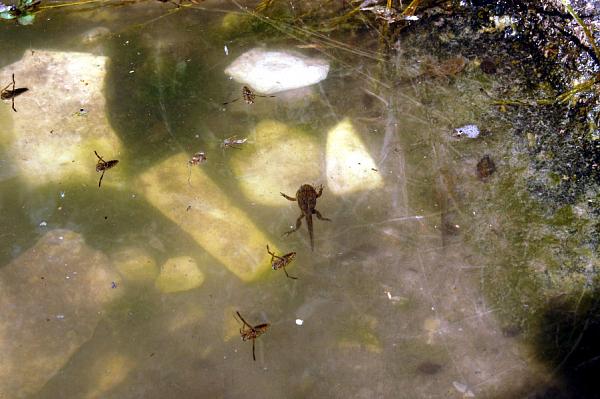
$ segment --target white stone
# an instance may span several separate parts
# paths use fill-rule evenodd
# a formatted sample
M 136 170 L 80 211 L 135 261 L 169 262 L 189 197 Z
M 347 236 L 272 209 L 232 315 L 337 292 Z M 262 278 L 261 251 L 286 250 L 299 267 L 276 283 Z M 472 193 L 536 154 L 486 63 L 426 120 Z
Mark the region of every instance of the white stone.
M 329 69 L 329 63 L 323 59 L 311 58 L 295 52 L 287 51 L 270 51 L 259 48 L 254 48 L 241 55 L 230 65 L 225 69 L 225 73 L 233 77 L 237 82 L 249 85 L 259 93 L 270 94 L 311 85 L 326 79 Z
M 38 50 L 27 50 L 21 60 L 0 70 L 0 77 L 2 86 L 9 82 L 14 72 L 17 87 L 27 87 L 28 91 L 15 98 L 16 112 L 11 111 L 10 102 L 0 103 L 0 117 L 2 121 L 0 132 L 0 161 L 11 167 L 10 171 L 0 171 L 0 180 L 17 175 L 30 185 L 45 185 L 55 181 L 65 183 L 71 178 L 97 186 L 99 175 L 94 168 L 97 161 L 94 149 L 107 160 L 117 158 L 121 143 L 108 121 L 104 91 L 107 58 L 85 53 Z M 116 167 L 107 172 L 102 185 L 109 185 L 119 180 L 114 176 L 120 174 L 120 168 Z
M 204 276 L 192 257 L 185 256 L 169 259 L 162 265 L 160 273 L 155 283 L 156 288 L 165 293 L 179 292 L 193 289 L 201 286 L 204 280 Z
M 471 124 L 470 125 L 466 125 L 455 129 L 456 135 L 459 136 L 466 136 L 469 138 L 475 138 L 479 136 L 480 132 L 479 128 L 475 125 Z
M 31 248 L 7 265 L 0 268 L 0 308 L 3 312 L 0 321 L 0 398 L 30 397 L 60 371 L 81 346 L 91 338 L 105 306 L 120 295 L 123 290 L 111 289 L 111 281 L 119 281 L 119 276 L 108 267 L 110 263 L 105 255 L 89 247 L 79 234 L 65 230 L 55 230 L 47 233 Z M 65 279 L 67 273 L 71 278 Z

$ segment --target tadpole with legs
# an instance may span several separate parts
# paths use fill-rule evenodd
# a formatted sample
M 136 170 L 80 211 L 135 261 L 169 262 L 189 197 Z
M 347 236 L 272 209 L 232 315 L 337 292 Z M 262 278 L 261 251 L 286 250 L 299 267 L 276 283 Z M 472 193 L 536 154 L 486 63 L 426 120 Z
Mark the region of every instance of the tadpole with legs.
M 255 352 L 255 339 L 266 332 L 270 325 L 269 323 L 265 323 L 254 326 L 254 327 L 247 323 L 237 310 L 236 313 L 243 325 L 240 329 L 240 334 L 243 341 L 252 340 L 252 350 L 253 360 L 256 361 Z
M 30 89 L 24 87 L 20 88 L 16 88 L 15 77 L 14 72 L 12 75 L 12 82 L 3 88 L 0 93 L 0 100 L 6 100 L 11 99 L 12 103 L 12 108 L 14 112 L 17 112 L 15 105 L 15 97 L 19 96 Z M 12 85 L 12 89 L 7 89 Z
M 242 99 L 248 104 L 254 104 L 254 101 L 256 97 L 264 97 L 262 98 L 277 97 L 273 95 L 262 95 L 256 94 L 247 86 L 243 86 L 242 91 L 242 97 L 239 97 L 233 100 L 224 103 L 221 105 L 227 105 L 235 102 L 241 99 Z
M 119 162 L 118 160 L 114 160 L 104 161 L 102 157 L 94 150 L 94 152 L 98 159 L 98 161 L 96 165 L 96 171 L 98 172 L 102 172 L 98 185 L 100 188 L 105 171 L 115 166 Z

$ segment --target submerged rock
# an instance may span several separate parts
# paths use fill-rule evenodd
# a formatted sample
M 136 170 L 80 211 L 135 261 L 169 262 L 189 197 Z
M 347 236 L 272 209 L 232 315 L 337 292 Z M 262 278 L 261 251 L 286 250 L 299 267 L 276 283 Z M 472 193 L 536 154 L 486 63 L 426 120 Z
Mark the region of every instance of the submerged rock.
M 328 185 L 332 192 L 339 195 L 357 191 L 370 190 L 381 188 L 383 185 L 383 179 L 374 160 L 365 146 L 360 136 L 349 119 L 344 119 L 333 128 L 329 132 L 327 140 L 326 153 L 327 164 L 326 166 Z
M 185 291 L 199 287 L 204 282 L 204 274 L 201 272 L 196 263 L 191 257 L 184 256 L 182 257 L 172 258 L 162 265 L 160 274 L 156 280 L 155 285 L 161 292 L 166 293 Z
M 96 161 L 94 150 L 110 159 L 120 150 L 120 141 L 107 119 L 106 101 L 103 94 L 107 58 L 84 53 L 34 50 L 27 51 L 21 60 L 0 70 L 2 85 L 14 73 L 17 87 L 25 87 L 30 90 L 15 99 L 17 112 L 4 113 L 2 123 L 5 128 L 0 130 L 0 141 L 4 146 L 14 172 L 32 186 L 74 178 L 83 179 L 93 185 L 97 184 Z M 9 109 L 11 104 L 1 104 Z M 110 179 L 107 184 L 116 179 Z
M 294 192 L 303 181 L 317 181 L 321 178 L 322 164 L 322 153 L 316 140 L 307 133 L 301 130 L 273 120 L 264 120 L 256 125 L 253 140 L 256 144 L 245 147 L 243 151 L 237 151 L 231 154 L 230 160 L 231 166 L 239 178 L 240 188 L 250 201 L 271 206 L 287 206 L 286 201 L 281 197 L 280 192 Z
M 146 283 L 154 280 L 158 274 L 158 268 L 153 258 L 141 248 L 131 247 L 120 251 L 111 256 L 111 258 L 120 274 L 126 280 L 137 283 Z
M 265 94 L 271 94 L 283 91 L 308 86 L 320 82 L 326 78 L 329 70 L 329 63 L 323 59 L 311 58 L 295 52 L 287 51 L 272 51 L 256 48 L 241 55 L 229 66 L 225 69 L 225 73 L 231 76 L 238 82 L 249 85 L 258 92 Z
M 105 255 L 89 247 L 80 235 L 67 230 L 54 230 L 46 234 L 30 249 L 6 266 L 0 268 L 0 308 L 2 312 L 0 325 L 0 397 L 5 398 L 27 397 L 35 393 L 59 371 L 82 345 L 91 338 L 101 315 L 103 307 L 118 296 L 121 290 L 111 288 L 112 282 L 118 281 L 118 275 L 108 268 L 109 261 Z
M 269 258 L 264 245 L 269 241 L 265 235 L 242 209 L 234 205 L 230 196 L 220 188 L 203 168 L 196 168 L 188 169 L 188 154 L 182 153 L 165 160 L 144 172 L 138 180 L 138 188 L 146 197 L 148 201 L 193 238 L 198 244 L 240 278 L 247 281 L 254 279 L 261 273 L 269 269 Z M 192 177 L 188 183 L 188 176 Z

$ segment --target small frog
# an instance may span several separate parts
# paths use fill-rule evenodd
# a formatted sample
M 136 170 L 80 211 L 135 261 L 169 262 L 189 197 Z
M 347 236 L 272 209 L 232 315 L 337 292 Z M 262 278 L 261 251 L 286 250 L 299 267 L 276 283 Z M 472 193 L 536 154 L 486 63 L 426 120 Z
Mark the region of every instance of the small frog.
M 279 193 L 286 199 L 292 201 L 297 201 L 298 205 L 302 212 L 298 219 L 297 219 L 295 228 L 285 233 L 284 232 L 284 237 L 294 232 L 300 228 L 302 218 L 306 216 L 311 245 L 311 250 L 314 250 L 312 216 L 314 213 L 319 220 L 331 221 L 331 219 L 325 218 L 315 209 L 316 205 L 316 199 L 322 195 L 323 187 L 319 185 L 319 191 L 317 192 L 314 187 L 308 184 L 304 184 L 297 190 L 295 199 L 283 193 Z
M 283 269 L 285 274 L 288 278 L 295 279 L 299 278 L 291 276 L 286 271 L 285 267 L 294 260 L 296 256 L 296 252 L 291 252 L 282 256 L 282 257 L 278 256 L 274 253 L 270 251 L 268 244 L 267 245 L 267 249 L 268 253 L 272 256 L 271 261 L 271 265 L 273 270 Z

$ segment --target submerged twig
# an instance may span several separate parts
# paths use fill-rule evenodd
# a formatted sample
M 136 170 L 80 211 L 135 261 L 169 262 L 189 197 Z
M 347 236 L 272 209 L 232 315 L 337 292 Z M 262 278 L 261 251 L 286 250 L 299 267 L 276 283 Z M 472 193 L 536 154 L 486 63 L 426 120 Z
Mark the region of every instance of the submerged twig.
M 560 94 L 554 98 L 550 98 L 533 100 L 509 99 L 492 101 L 492 104 L 497 105 L 533 106 L 540 105 L 548 105 L 563 104 L 569 101 L 577 94 L 591 89 L 596 84 L 600 82 L 600 72 L 595 77 L 576 85 L 572 88 Z

